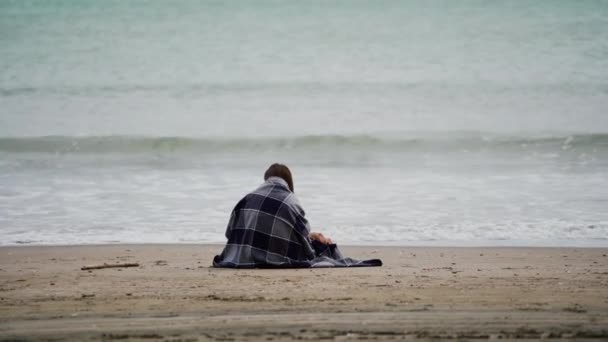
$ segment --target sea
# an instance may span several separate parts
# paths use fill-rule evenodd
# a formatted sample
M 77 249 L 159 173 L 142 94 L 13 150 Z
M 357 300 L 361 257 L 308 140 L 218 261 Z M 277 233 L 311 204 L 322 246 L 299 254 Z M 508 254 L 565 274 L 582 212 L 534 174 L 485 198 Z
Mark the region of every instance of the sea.
M 230 212 L 238 200 L 262 183 L 265 169 L 274 161 L 288 165 L 293 171 L 295 190 L 313 230 L 320 231 L 338 243 L 352 245 L 543 246 L 608 247 L 608 2 L 588 0 L 485 1 L 477 0 L 441 1 L 337 0 L 285 1 L 1 0 L 0 5 L 0 245 L 61 245 L 121 243 L 222 243 Z

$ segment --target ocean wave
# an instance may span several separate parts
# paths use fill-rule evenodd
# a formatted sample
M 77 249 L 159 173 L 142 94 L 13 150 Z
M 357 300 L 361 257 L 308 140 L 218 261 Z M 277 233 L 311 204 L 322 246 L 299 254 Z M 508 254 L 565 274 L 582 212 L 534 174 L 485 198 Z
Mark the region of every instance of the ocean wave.
M 31 85 L 0 87 L 0 97 L 40 95 L 100 96 L 136 93 L 156 93 L 180 95 L 195 94 L 234 94 L 268 92 L 275 94 L 279 92 L 300 94 L 304 92 L 309 93 L 350 93 L 357 94 L 374 92 L 379 93 L 412 91 L 462 93 L 480 93 L 480 88 L 478 83 L 456 83 L 449 85 L 432 81 L 392 82 L 316 82 L 295 81 L 291 82 L 221 82 L 199 83 L 162 83 L 142 84 L 138 83 L 122 84 L 101 84 L 71 85 L 67 84 Z M 577 94 L 608 94 L 608 84 L 601 82 L 594 83 L 590 82 L 548 83 L 512 84 L 497 82 L 483 84 L 483 92 L 512 93 L 522 93 L 534 92 L 572 95 Z
M 601 150 L 608 149 L 608 133 L 549 135 L 505 135 L 474 133 L 435 133 L 426 135 L 416 134 L 360 135 L 310 135 L 291 137 L 210 138 L 179 137 L 175 136 L 159 137 L 118 135 L 102 136 L 52 136 L 30 137 L 0 137 L 0 151 L 10 153 L 94 154 L 113 153 L 122 154 L 145 153 L 209 153 L 263 151 L 319 151 L 331 149 L 341 151 L 384 151 L 388 152 L 436 150 L 445 151 L 486 151 L 534 149 L 549 151 L 554 150 Z

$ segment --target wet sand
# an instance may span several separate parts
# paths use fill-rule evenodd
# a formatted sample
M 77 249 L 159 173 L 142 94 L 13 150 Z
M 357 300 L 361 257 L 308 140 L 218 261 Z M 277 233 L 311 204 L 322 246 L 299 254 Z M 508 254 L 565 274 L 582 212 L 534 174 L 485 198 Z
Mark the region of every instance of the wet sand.
M 210 269 L 211 258 L 223 247 L 210 245 L 112 245 L 106 246 L 32 247 L 0 247 L 0 340 L 154 340 L 177 341 L 220 340 L 361 339 L 440 338 L 541 338 L 562 337 L 602 340 L 608 339 L 608 248 L 494 248 L 392 247 L 342 247 L 344 254 L 356 258 L 382 258 L 385 266 L 374 268 L 263 270 Z M 139 267 L 83 271 L 80 267 L 105 263 L 138 263 Z

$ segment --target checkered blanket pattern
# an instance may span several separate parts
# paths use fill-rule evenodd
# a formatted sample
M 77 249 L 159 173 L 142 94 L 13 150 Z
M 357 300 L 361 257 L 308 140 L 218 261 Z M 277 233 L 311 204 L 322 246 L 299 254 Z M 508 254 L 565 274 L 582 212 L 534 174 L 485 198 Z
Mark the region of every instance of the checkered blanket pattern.
M 213 267 L 246 268 L 282 268 L 382 266 L 381 261 L 377 259 L 361 261 L 343 257 L 336 245 L 325 245 L 309 239 L 310 228 L 304 212 L 295 195 L 291 192 L 283 179 L 276 177 L 271 177 L 257 189 L 240 200 L 232 211 L 226 232 L 227 243 L 221 254 L 216 256 L 213 261 Z

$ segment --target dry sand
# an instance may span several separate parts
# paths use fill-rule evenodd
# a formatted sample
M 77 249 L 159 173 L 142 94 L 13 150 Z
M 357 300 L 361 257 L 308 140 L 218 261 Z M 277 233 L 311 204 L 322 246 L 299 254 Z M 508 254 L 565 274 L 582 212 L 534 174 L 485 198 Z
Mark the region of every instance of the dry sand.
M 156 340 L 175 341 L 265 339 L 271 340 L 308 339 L 385 339 L 453 337 L 466 338 L 541 338 L 561 337 L 608 340 L 608 248 L 457 248 L 395 247 L 342 247 L 344 254 L 357 258 L 382 258 L 385 266 L 376 268 L 264 270 L 238 270 L 209 268 L 211 259 L 223 247 L 192 245 L 112 245 L 107 246 L 35 247 L 0 247 L 0 340 L 35 340 L 45 339 L 86 340 Z M 96 264 L 138 262 L 140 267 L 81 271 L 82 266 Z

